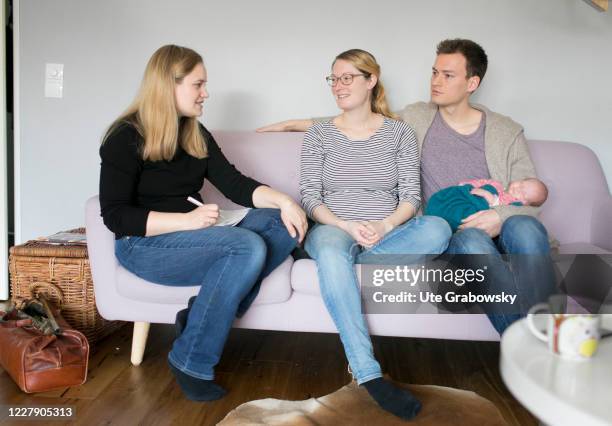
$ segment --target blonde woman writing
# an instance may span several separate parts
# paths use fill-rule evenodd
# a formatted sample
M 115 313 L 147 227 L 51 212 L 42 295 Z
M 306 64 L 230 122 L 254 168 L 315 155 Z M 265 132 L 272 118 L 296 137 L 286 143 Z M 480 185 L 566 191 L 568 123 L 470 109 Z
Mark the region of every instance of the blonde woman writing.
M 282 262 L 303 237 L 307 227 L 305 213 L 290 197 L 243 175 L 227 161 L 213 137 L 198 121 L 207 97 L 207 73 L 200 55 L 188 48 L 169 45 L 156 50 L 147 65 L 139 94 L 131 106 L 109 128 L 101 147 L 100 201 L 104 222 L 116 236 L 116 257 L 125 268 L 148 281 L 169 286 L 201 286 L 198 295 L 190 300 L 189 308 L 177 314 L 177 337 L 168 356 L 170 367 L 183 391 L 189 399 L 201 401 L 221 398 L 227 392 L 214 382 L 214 368 L 220 357 L 226 338 L 236 314 L 244 313 L 257 293 L 261 280 Z M 210 204 L 196 207 L 187 200 L 190 196 L 202 202 L 200 193 L 205 178 L 233 202 L 255 208 L 235 227 L 214 227 L 219 215 L 218 205 Z

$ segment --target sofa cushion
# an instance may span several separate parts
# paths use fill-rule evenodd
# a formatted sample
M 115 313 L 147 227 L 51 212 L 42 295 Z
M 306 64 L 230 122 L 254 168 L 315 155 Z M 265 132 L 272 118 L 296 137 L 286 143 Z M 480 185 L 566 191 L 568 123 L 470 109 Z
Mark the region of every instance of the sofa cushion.
M 305 294 L 322 297 L 321 296 L 318 279 L 316 262 L 311 259 L 302 259 L 294 262 L 291 274 L 291 286 L 294 291 Z
M 154 284 L 140 278 L 118 265 L 117 274 L 117 289 L 118 293 L 127 298 L 140 301 L 164 304 L 185 304 L 190 296 L 197 294 L 199 290 L 199 286 L 193 286 L 177 287 Z M 253 303 L 254 305 L 261 304 L 282 303 L 288 300 L 292 291 L 289 282 L 293 260 L 290 256 L 270 274 L 262 283 L 261 288 L 257 297 Z
M 291 296 L 292 291 L 290 283 L 291 272 L 294 261 L 290 256 L 267 277 L 263 281 L 258 295 L 253 303 L 254 305 L 280 303 L 287 301 Z

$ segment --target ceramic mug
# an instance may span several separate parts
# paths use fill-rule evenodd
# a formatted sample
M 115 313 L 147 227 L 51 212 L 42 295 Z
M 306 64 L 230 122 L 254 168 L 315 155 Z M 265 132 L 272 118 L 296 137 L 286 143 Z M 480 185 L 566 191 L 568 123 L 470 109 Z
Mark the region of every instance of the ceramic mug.
M 534 306 L 529 310 L 527 317 L 527 324 L 530 331 L 539 339 L 547 343 L 549 350 L 553 353 L 567 359 L 578 360 L 586 360 L 591 358 L 594 354 L 597 348 L 600 336 L 601 315 L 595 314 L 551 313 L 551 309 L 549 303 L 542 303 Z M 534 315 L 541 312 L 548 312 L 547 317 L 547 333 L 545 334 L 536 327 L 534 323 Z

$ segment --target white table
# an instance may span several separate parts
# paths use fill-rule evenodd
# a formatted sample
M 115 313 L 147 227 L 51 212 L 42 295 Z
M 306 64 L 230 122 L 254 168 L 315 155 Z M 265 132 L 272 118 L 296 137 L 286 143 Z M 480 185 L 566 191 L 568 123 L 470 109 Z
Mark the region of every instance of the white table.
M 501 356 L 500 365 L 501 375 L 506 385 L 515 398 L 544 423 L 552 425 L 586 425 L 590 426 L 605 425 L 612 425 L 612 337 L 601 340 L 597 351 L 591 360 L 583 361 L 566 360 L 551 353 L 545 344 L 532 335 L 524 319 L 510 326 L 503 335 L 501 341 Z M 604 325 L 610 330 L 610 315 L 605 315 Z

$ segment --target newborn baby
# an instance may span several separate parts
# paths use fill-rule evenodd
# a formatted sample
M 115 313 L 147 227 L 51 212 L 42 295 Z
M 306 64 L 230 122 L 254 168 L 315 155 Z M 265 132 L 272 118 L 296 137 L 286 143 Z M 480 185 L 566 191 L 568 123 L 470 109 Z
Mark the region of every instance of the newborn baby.
M 463 219 L 476 212 L 500 205 L 535 206 L 540 206 L 546 201 L 548 193 L 546 185 L 537 178 L 528 178 L 523 180 L 511 181 L 506 191 L 499 181 L 488 179 L 475 179 L 461 182 L 456 186 L 445 188 L 432 195 L 425 209 L 425 214 L 441 217 L 448 221 L 454 233 L 460 225 Z

